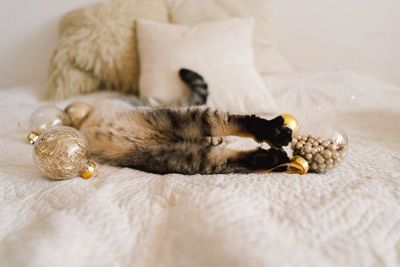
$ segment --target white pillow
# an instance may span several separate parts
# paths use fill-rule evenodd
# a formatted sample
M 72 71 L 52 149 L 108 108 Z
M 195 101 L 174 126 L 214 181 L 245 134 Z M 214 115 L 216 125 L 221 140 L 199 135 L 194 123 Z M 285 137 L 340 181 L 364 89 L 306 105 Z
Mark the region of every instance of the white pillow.
M 179 77 L 178 72 L 180 68 L 187 68 L 195 71 L 204 77 L 209 86 L 209 97 L 207 102 L 208 106 L 222 110 L 240 113 L 275 113 L 276 107 L 271 95 L 257 72 L 253 62 L 252 38 L 253 18 L 237 18 L 221 21 L 204 23 L 194 26 L 175 25 L 145 20 L 137 20 L 137 36 L 140 66 L 139 92 L 141 99 L 150 103 L 153 98 L 162 104 L 169 104 L 188 94 L 189 90 Z
M 255 17 L 255 28 L 253 38 L 253 43 L 255 58 L 255 63 L 257 68 L 260 73 L 290 72 L 294 70 L 290 65 L 278 51 L 276 47 L 276 42 L 272 32 L 268 14 L 269 6 L 269 0 L 166 0 L 171 14 L 172 22 L 179 24 L 192 25 L 207 21 L 226 19 L 234 17 Z

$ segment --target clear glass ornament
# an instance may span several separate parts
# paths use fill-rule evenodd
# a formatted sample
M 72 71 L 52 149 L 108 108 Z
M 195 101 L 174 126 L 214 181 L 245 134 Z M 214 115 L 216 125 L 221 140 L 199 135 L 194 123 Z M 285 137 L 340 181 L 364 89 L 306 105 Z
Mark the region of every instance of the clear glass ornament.
M 304 124 L 300 123 L 298 134 L 294 134 L 291 145 L 293 152 L 293 156 L 301 156 L 308 162 L 310 171 L 321 173 L 331 170 L 337 167 L 345 158 L 348 146 L 348 138 L 346 132 L 338 125 L 323 121 Z
M 31 132 L 28 136 L 28 139 L 31 144 L 34 144 L 37 139 L 39 135 L 48 129 L 57 126 L 62 126 L 60 125 L 69 126 L 70 124 L 70 120 L 66 113 L 60 109 L 53 105 L 46 105 L 48 106 L 43 106 L 34 111 L 30 117 L 29 122 L 29 127 Z
M 34 144 L 33 155 L 34 162 L 40 171 L 47 177 L 56 180 L 62 180 L 77 176 L 81 176 L 86 179 L 97 173 L 95 163 L 90 160 L 90 155 L 89 144 L 85 136 L 79 131 L 71 127 L 63 126 L 57 126 L 49 129 L 42 133 Z

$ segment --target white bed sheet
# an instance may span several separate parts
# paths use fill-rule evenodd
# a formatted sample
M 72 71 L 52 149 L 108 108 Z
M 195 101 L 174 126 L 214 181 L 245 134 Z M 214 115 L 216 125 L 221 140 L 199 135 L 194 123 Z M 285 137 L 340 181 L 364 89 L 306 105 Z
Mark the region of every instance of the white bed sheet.
M 292 174 L 206 175 L 156 175 L 125 168 L 100 166 L 101 175 L 86 181 L 80 178 L 55 182 L 42 177 L 34 165 L 31 157 L 32 147 L 26 141 L 28 117 L 34 109 L 44 104 L 36 88 L 29 87 L 0 89 L 0 266 L 296 266 L 394 266 L 400 263 L 400 89 L 352 72 L 337 70 L 332 71 L 308 72 L 267 76 L 263 79 L 271 90 L 282 112 L 294 114 L 300 121 L 317 121 L 322 118 L 337 121 L 347 132 L 350 142 L 348 156 L 339 168 L 326 174 L 296 175 Z M 57 103 L 61 108 L 77 99 L 91 101 L 116 95 L 112 93 L 98 93 Z M 244 148 L 255 143 L 235 139 L 232 145 Z

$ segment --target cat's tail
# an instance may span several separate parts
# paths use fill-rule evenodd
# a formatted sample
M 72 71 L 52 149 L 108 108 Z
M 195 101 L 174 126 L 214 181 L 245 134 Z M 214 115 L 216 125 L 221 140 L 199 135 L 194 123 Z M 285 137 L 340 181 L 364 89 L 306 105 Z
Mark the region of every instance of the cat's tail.
M 183 68 L 179 70 L 179 75 L 182 80 L 183 81 L 188 85 L 191 90 L 191 94 L 190 94 L 188 99 L 189 105 L 202 105 L 206 103 L 208 96 L 208 86 L 206 82 L 202 76 L 197 73 L 193 71 L 188 69 Z

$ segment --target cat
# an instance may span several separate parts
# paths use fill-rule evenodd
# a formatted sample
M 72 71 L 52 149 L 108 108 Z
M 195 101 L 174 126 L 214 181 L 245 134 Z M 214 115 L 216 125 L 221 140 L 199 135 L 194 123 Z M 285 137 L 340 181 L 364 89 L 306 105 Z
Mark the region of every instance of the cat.
M 141 102 L 135 101 L 136 106 L 120 100 L 106 100 L 96 105 L 81 125 L 80 129 L 88 139 L 94 159 L 101 163 L 133 168 L 144 171 L 161 174 L 171 173 L 192 174 L 208 174 L 247 173 L 268 169 L 289 161 L 287 154 L 282 148 L 290 143 L 292 136 L 292 130 L 285 127 L 283 117 L 279 116 L 271 120 L 267 120 L 255 115 L 239 115 L 212 109 L 200 105 L 205 103 L 208 95 L 207 84 L 199 74 L 182 68 L 179 72 L 180 78 L 191 88 L 191 93 L 186 99 L 182 99 L 172 106 L 166 107 L 150 107 Z M 259 148 L 254 150 L 244 151 L 232 150 L 220 145 L 216 146 L 210 143 L 210 137 L 231 136 L 252 137 L 256 142 L 267 142 L 272 147 L 268 150 Z

